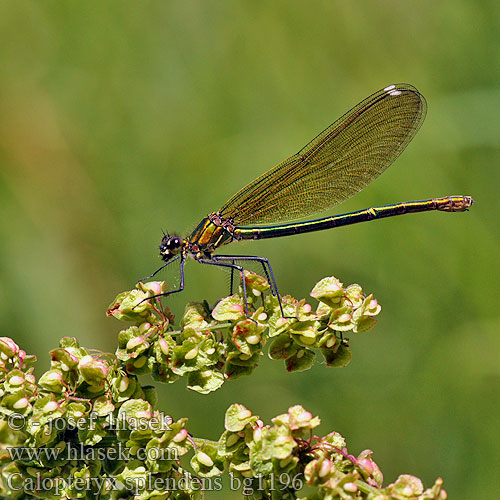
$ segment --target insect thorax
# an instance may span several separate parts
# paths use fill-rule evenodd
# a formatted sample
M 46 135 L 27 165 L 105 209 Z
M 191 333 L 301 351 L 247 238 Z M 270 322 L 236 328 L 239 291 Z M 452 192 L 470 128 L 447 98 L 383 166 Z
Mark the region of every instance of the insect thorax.
M 188 239 L 189 243 L 189 252 L 195 256 L 195 258 L 208 257 L 219 247 L 232 241 L 233 239 L 232 233 L 234 226 L 230 220 L 225 220 L 221 218 L 219 213 L 212 213 L 200 222 Z

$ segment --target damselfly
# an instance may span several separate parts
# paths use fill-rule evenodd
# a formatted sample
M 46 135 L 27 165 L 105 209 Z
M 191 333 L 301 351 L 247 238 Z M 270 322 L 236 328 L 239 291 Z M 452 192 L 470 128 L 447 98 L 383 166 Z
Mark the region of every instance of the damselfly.
M 182 291 L 184 287 L 184 266 L 187 258 L 191 257 L 199 263 L 227 268 L 240 274 L 247 316 L 248 308 L 243 267 L 235 262 L 255 261 L 262 265 L 273 294 L 277 296 L 283 317 L 283 309 L 274 274 L 267 258 L 257 256 L 221 255 L 214 253 L 222 246 L 234 241 L 272 238 L 321 230 L 408 213 L 436 210 L 451 212 L 465 211 L 473 204 L 471 196 L 456 195 L 417 201 L 402 202 L 303 222 L 289 222 L 330 208 L 346 200 L 365 187 L 391 165 L 415 135 L 425 118 L 427 101 L 412 85 L 399 84 L 386 87 L 365 99 L 323 131 L 296 154 L 288 158 L 253 181 L 239 191 L 217 211 L 211 213 L 200 222 L 190 236 L 183 238 L 176 235 L 164 234 L 159 248 L 161 257 L 165 264 L 152 274 L 149 279 L 170 263 L 180 260 L 180 283 L 178 288 L 155 296 L 164 296 Z

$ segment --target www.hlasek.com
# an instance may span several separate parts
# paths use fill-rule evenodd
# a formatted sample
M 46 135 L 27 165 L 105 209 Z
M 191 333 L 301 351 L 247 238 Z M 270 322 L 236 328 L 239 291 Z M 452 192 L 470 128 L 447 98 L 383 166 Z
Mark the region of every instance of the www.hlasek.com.
M 120 413 L 119 417 L 116 417 L 111 413 L 103 417 L 94 412 L 90 412 L 89 414 L 81 417 L 77 417 L 69 416 L 66 418 L 59 417 L 45 423 L 43 425 L 50 428 L 50 430 L 63 431 L 74 429 L 92 431 L 100 426 L 105 428 L 110 431 L 129 430 L 145 430 L 150 429 L 159 432 L 171 430 L 171 424 L 174 422 L 171 416 L 160 414 L 157 416 L 139 417 L 136 415 L 128 415 L 124 412 Z M 31 426 L 42 425 L 36 421 L 18 413 L 14 413 L 8 416 L 8 425 L 11 430 L 21 430 L 26 427 L 28 421 Z
M 177 461 L 179 458 L 177 448 L 142 448 L 134 449 L 134 455 L 131 455 L 129 448 L 124 447 L 119 444 L 112 447 L 90 447 L 80 444 L 76 446 L 69 442 L 63 446 L 31 448 L 32 447 L 7 447 L 8 452 L 11 460 L 35 461 L 74 460 L 105 461 L 103 460 L 113 461 L 117 460 L 126 461 L 134 459 L 155 461 L 159 460 L 168 461 Z
M 221 491 L 223 487 L 223 480 L 221 476 L 209 478 L 193 478 L 187 472 L 181 478 L 153 476 L 149 474 L 145 477 L 131 478 L 120 481 L 113 477 L 72 477 L 67 479 L 50 477 L 35 477 L 23 478 L 20 473 L 13 473 L 6 477 L 6 481 L 9 488 L 14 491 L 35 492 L 48 491 L 59 496 L 70 489 L 74 492 L 97 491 L 108 491 L 125 489 L 135 494 L 146 491 Z M 229 489 L 236 491 L 241 491 L 243 495 L 250 495 L 257 491 L 283 491 L 288 488 L 292 488 L 297 491 L 303 488 L 303 475 L 293 476 L 283 473 L 277 477 L 271 476 L 251 478 L 241 478 L 229 473 Z

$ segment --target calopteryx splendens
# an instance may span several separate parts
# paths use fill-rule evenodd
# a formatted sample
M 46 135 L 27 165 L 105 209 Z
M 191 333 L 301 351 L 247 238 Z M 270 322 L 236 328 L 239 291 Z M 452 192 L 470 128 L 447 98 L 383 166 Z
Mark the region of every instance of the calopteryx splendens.
M 289 222 L 330 208 L 349 198 L 369 184 L 392 164 L 418 131 L 426 115 L 426 100 L 415 88 L 407 84 L 398 84 L 386 87 L 365 99 L 323 131 L 297 153 L 291 156 L 250 183 L 239 191 L 216 212 L 212 212 L 200 222 L 190 236 L 184 238 L 174 235 L 164 234 L 160 246 L 160 255 L 165 264 L 150 277 L 171 263 L 180 259 L 180 284 L 178 288 L 156 296 L 163 296 L 182 291 L 184 287 L 184 264 L 189 256 L 200 263 L 228 268 L 240 274 L 247 315 L 246 289 L 243 268 L 234 262 L 254 261 L 261 264 L 270 284 L 272 293 L 277 296 L 283 314 L 281 301 L 272 269 L 267 258 L 255 256 L 229 255 L 214 254 L 218 248 L 234 241 L 271 238 L 327 229 L 402 214 L 434 210 L 453 212 L 465 211 L 473 204 L 471 196 L 456 195 L 417 201 L 402 202 L 303 222 Z

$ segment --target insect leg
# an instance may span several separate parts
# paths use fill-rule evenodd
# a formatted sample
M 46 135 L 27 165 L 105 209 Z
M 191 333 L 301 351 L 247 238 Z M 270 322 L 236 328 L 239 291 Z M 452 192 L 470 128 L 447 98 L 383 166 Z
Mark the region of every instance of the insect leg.
M 231 268 L 230 285 L 230 295 L 233 295 L 233 291 L 234 275 L 234 268 Z M 235 265 L 234 260 L 232 260 L 232 264 Z
M 174 290 L 172 290 L 151 296 L 144 299 L 134 306 L 134 308 L 136 307 L 144 301 L 169 295 L 180 292 L 184 289 L 184 272 L 185 258 L 181 258 L 180 267 L 179 265 L 180 273 L 180 281 L 179 288 Z M 176 260 L 181 257 L 180 256 L 173 259 Z
M 179 256 L 178 256 L 173 259 L 169 261 L 163 265 L 158 269 L 150 275 L 146 277 L 139 279 L 138 282 L 141 282 L 145 280 L 149 279 L 153 277 L 168 265 L 177 260 L 181 257 Z
M 225 255 L 214 255 L 212 260 L 217 260 L 221 261 L 230 260 L 234 264 L 235 260 L 248 261 L 255 261 L 261 263 L 267 280 L 270 283 L 272 295 L 276 295 L 276 285 L 270 264 L 267 258 L 257 257 L 259 256 Z M 269 267 L 270 274 L 266 266 L 270 266 Z
M 221 261 L 230 260 L 250 261 L 258 262 L 262 264 L 267 279 L 270 284 L 272 294 L 276 296 L 278 299 L 279 304 L 281 313 L 283 318 L 289 318 L 291 319 L 296 317 L 289 317 L 285 316 L 281 299 L 272 268 L 268 259 L 263 257 L 256 256 L 232 255 L 214 255 L 212 260 L 217 260 Z
M 212 258 L 212 260 L 204 259 L 197 259 L 197 261 L 203 264 L 214 265 L 214 266 L 225 267 L 231 268 L 233 271 L 237 270 L 240 274 L 242 282 L 243 294 L 245 306 L 245 310 L 247 318 L 251 319 L 249 313 L 247 297 L 246 285 L 244 277 L 244 271 L 243 267 L 236 265 L 232 263 L 219 262 Z M 233 259 L 226 259 L 229 260 L 235 260 Z

